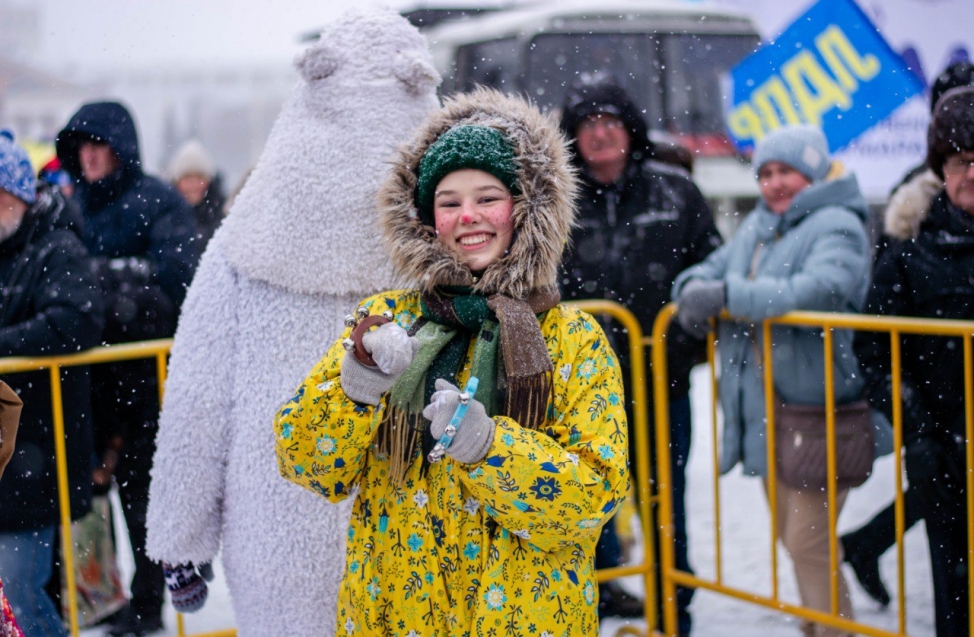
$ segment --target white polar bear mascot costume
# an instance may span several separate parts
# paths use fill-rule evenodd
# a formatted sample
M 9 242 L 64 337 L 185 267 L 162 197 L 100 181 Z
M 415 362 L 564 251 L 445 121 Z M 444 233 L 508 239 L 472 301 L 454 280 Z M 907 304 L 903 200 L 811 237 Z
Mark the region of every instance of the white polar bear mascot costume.
M 206 251 L 186 299 L 175 338 L 151 477 L 147 548 L 150 558 L 188 569 L 189 580 L 198 581 L 192 566 L 211 562 L 220 551 L 240 637 L 317 637 L 334 634 L 337 592 L 345 560 L 345 541 L 351 504 L 335 505 L 281 478 L 275 461 L 273 419 L 277 410 L 329 346 L 358 300 L 393 285 L 393 272 L 376 230 L 374 197 L 394 149 L 438 104 L 435 91 L 439 81 L 424 37 L 402 17 L 390 10 L 366 9 L 349 12 L 325 29 L 318 41 L 295 60 L 301 79 L 273 127 L 262 157 Z M 188 611 L 205 601 L 205 588 L 192 599 L 173 604 Z

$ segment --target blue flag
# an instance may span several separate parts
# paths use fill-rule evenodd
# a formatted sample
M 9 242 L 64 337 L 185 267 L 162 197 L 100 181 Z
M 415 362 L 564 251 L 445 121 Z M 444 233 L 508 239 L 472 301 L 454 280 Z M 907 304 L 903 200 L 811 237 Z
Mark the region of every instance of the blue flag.
M 839 150 L 923 89 L 923 83 L 890 46 L 854 0 L 820 0 L 793 23 L 773 42 L 766 44 L 742 61 L 730 71 L 733 86 L 727 122 L 731 137 L 740 149 L 747 150 L 768 133 L 785 124 L 808 123 L 819 126 L 824 130 L 832 152 Z

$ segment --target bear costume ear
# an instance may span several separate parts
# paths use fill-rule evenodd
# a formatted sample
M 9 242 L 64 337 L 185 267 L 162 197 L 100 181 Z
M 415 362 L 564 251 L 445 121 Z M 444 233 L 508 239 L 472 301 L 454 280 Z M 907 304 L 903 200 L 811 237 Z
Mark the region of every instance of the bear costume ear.
M 303 78 L 309 82 L 325 79 L 334 73 L 338 68 L 342 59 L 342 54 L 327 43 L 319 41 L 319 42 L 303 51 L 295 58 L 294 65 Z
M 438 86 L 441 81 L 440 75 L 433 66 L 413 52 L 405 52 L 397 55 L 392 64 L 393 73 L 398 80 L 404 84 L 408 93 L 414 96 L 418 95 L 430 88 Z

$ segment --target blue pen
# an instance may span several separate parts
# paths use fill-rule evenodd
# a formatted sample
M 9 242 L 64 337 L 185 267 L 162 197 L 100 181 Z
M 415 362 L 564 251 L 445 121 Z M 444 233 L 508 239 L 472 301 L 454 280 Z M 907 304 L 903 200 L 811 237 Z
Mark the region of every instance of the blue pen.
M 471 375 L 463 391 L 459 396 L 459 403 L 450 421 L 444 431 L 444 433 L 429 454 L 428 457 L 429 462 L 436 463 L 442 459 L 446 451 L 450 446 L 459 428 L 461 422 L 466 413 L 470 401 L 474 396 L 479 384 L 479 379 Z

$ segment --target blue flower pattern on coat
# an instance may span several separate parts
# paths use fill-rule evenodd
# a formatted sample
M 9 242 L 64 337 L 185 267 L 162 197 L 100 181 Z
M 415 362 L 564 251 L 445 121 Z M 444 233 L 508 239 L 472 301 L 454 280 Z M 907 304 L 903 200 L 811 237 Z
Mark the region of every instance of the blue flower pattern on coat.
M 347 546 L 347 567 L 339 598 L 338 633 L 362 635 L 444 634 L 513 636 L 530 633 L 529 626 L 560 635 L 588 635 L 598 632 L 594 602 L 595 579 L 592 559 L 600 528 L 612 515 L 628 489 L 626 425 L 619 368 L 598 324 L 586 314 L 558 305 L 541 319 L 542 332 L 556 371 L 546 421 L 537 431 L 524 428 L 510 418 L 495 415 L 497 430 L 485 460 L 466 466 L 447 458 L 423 471 L 418 452 L 401 485 L 388 479 L 389 461 L 371 446 L 386 406 L 360 408 L 346 398 L 340 384 L 341 343 L 337 341 L 279 414 L 276 422 L 278 459 L 283 476 L 336 501 L 359 488 Z M 402 326 L 419 318 L 418 294 L 391 291 L 363 302 L 375 312 L 390 309 Z M 461 368 L 460 383 L 469 369 L 471 349 Z

